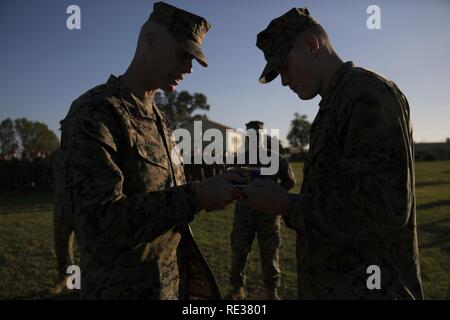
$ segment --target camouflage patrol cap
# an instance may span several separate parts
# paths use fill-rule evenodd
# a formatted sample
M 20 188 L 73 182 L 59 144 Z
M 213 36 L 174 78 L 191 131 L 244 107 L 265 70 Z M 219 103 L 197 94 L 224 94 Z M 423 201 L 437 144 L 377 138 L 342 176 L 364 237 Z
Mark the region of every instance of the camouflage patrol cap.
M 260 121 L 249 121 L 251 122 L 246 123 L 246 128 L 249 129 L 254 129 L 258 130 L 259 129 L 263 129 L 264 127 L 264 123 Z
M 271 21 L 267 28 L 258 34 L 256 46 L 263 51 L 267 63 L 259 79 L 260 82 L 264 84 L 270 82 L 278 76 L 277 70 L 285 60 L 295 41 L 297 35 L 312 26 L 318 24 L 309 14 L 308 8 L 293 8 L 281 16 Z
M 203 67 L 207 67 L 208 63 L 206 58 L 200 46 L 202 45 L 203 40 L 211 26 L 204 18 L 163 2 L 158 2 L 154 4 L 153 11 L 148 19 L 166 27 L 167 29 L 179 42 L 183 49 L 193 56 Z

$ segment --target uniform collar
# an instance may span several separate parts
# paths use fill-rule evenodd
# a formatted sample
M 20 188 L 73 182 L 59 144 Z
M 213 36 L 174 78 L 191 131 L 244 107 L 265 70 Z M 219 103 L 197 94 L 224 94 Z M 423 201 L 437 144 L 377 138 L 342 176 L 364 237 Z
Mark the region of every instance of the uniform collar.
M 352 61 L 348 61 L 344 63 L 336 70 L 336 71 L 333 76 L 326 91 L 318 105 L 322 108 L 324 108 L 327 104 L 338 84 L 343 77 L 349 70 L 355 66 L 353 62 Z
M 139 111 L 143 117 L 152 117 L 154 107 L 153 100 L 153 96 L 146 99 L 141 99 L 137 97 L 130 91 L 125 88 L 121 82 L 121 78 L 111 74 L 107 82 L 108 84 L 112 86 L 115 92 L 122 98 L 138 107 Z

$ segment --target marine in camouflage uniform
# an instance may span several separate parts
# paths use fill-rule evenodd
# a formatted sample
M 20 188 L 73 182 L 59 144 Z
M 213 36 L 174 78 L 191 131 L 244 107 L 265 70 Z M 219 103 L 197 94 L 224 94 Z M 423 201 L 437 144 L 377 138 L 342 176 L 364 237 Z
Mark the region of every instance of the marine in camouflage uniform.
M 310 147 L 303 171 L 304 177 L 300 194 L 288 194 L 266 185 L 266 193 L 259 193 L 261 199 L 264 194 L 278 192 L 277 196 L 282 198 L 288 209 L 284 216 L 286 224 L 297 231 L 298 294 L 302 299 L 423 299 L 420 271 L 416 224 L 416 211 L 414 153 L 410 112 L 407 99 L 393 82 L 372 71 L 356 66 L 351 62 L 341 63 L 321 95 L 320 107 L 311 127 Z M 278 75 L 280 66 L 293 46 L 298 34 L 318 24 L 309 14 L 306 8 L 294 9 L 274 20 L 257 36 L 257 46 L 263 51 L 268 62 L 259 81 L 266 84 Z M 369 290 L 367 267 L 377 265 L 381 272 L 381 289 Z M 248 189 L 249 200 L 255 206 L 256 196 Z M 281 74 L 284 83 L 286 74 Z
M 220 298 L 220 293 L 212 273 L 195 242 L 189 224 L 199 210 L 191 186 L 186 184 L 183 168 L 179 155 L 171 152 L 174 148 L 170 126 L 165 116 L 151 101 L 138 98 L 124 86 L 122 78 L 111 75 L 107 82 L 90 90 L 74 101 L 67 116 L 61 122 L 61 147 L 65 164 L 64 201 L 74 215 L 75 229 L 80 250 L 81 276 L 81 297 L 91 299 L 106 298 L 123 299 L 157 299 Z M 179 41 L 183 48 L 204 66 L 208 64 L 199 46 L 210 26 L 205 19 L 158 1 L 149 20 L 163 26 Z
M 245 289 L 246 279 L 244 271 L 248 255 L 251 249 L 252 244 L 256 236 L 258 241 L 263 272 L 263 280 L 267 291 L 265 296 L 269 299 L 278 299 L 278 295 L 277 290 L 280 286 L 281 273 L 279 263 L 279 251 L 281 243 L 280 215 L 265 215 L 249 207 L 245 200 L 236 201 L 231 237 L 232 257 L 230 277 L 230 283 L 233 288 L 230 298 L 235 299 L 246 299 Z M 278 183 L 287 190 L 291 189 L 295 184 L 295 176 L 291 167 L 287 160 L 279 155 L 279 169 L 277 175 L 267 176 L 263 178 L 269 179 Z M 248 130 L 258 130 L 263 129 L 263 123 L 259 121 L 251 121 L 245 125 Z M 260 167 L 260 164 L 250 165 L 246 163 L 245 167 Z M 246 155 L 246 160 L 249 159 L 247 150 Z

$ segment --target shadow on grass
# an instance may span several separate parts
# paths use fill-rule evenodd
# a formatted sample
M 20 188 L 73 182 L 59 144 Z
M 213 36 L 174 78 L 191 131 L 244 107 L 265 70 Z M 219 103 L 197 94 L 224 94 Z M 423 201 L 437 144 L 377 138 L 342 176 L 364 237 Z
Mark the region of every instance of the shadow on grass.
M 426 249 L 436 247 L 441 247 L 444 251 L 448 251 L 450 247 L 450 236 L 445 236 L 447 237 L 443 237 L 420 245 L 421 250 L 422 249 Z
M 446 206 L 450 206 L 450 200 L 439 200 L 441 201 L 437 201 L 424 204 L 420 205 L 419 204 L 416 208 L 417 210 L 428 209 L 432 209 L 437 207 Z
M 450 185 L 450 181 L 442 180 L 432 180 L 434 181 L 430 181 L 416 182 L 415 186 L 419 188 L 422 187 L 437 186 L 446 185 Z
M 419 228 L 425 231 L 432 232 L 436 231 L 435 228 L 438 227 L 438 228 L 444 224 L 450 222 L 450 218 L 444 218 L 446 219 L 442 219 L 424 224 L 419 225 Z M 448 234 L 448 230 L 447 226 L 444 226 L 444 227 Z
M 449 246 L 446 244 L 450 244 L 450 239 L 449 228 L 450 218 L 441 219 L 436 221 L 424 224 L 418 226 L 419 232 L 423 232 L 427 233 L 433 237 L 433 239 L 424 243 L 420 244 L 420 247 L 424 249 L 428 248 L 437 247 L 441 247 L 445 250 L 448 250 Z

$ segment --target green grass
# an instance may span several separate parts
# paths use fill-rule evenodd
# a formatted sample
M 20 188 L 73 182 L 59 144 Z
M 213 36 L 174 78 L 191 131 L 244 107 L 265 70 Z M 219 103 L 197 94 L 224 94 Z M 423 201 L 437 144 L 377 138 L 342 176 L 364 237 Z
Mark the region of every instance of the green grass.
M 0 299 L 42 298 L 47 296 L 46 293 L 56 276 L 56 263 L 53 245 L 52 220 L 52 196 L 49 192 L 19 193 L 10 192 L 0 196 Z M 416 186 L 418 221 L 422 276 L 426 298 L 431 299 L 450 299 L 450 161 L 441 162 L 416 162 Z M 234 206 L 230 205 L 225 210 L 200 214 L 192 225 L 194 235 L 213 270 L 223 294 L 227 293 L 230 288 L 228 282 L 231 255 L 230 246 L 230 236 Z M 280 293 L 284 299 L 296 299 L 296 279 L 295 232 L 282 226 L 281 266 L 282 270 L 282 286 Z M 262 298 L 264 293 L 258 248 L 255 240 L 246 268 L 249 298 Z M 301 163 L 295 163 L 294 168 L 298 182 L 293 192 L 298 192 L 301 180 Z

